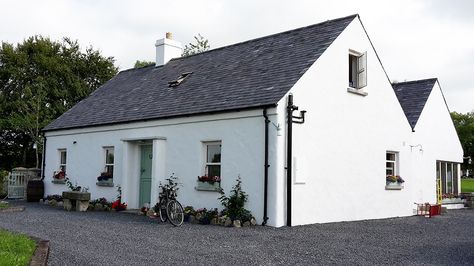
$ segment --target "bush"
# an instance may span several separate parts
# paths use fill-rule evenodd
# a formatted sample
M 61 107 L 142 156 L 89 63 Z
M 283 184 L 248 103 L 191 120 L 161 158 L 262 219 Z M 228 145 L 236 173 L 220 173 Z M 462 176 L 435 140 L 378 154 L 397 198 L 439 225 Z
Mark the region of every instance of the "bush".
M 7 179 L 9 172 L 4 170 L 1 170 L 0 173 L 0 199 L 3 198 L 5 198 L 7 195 Z
M 225 209 L 223 210 L 222 214 L 227 216 L 234 220 L 239 220 L 242 222 L 248 221 L 252 218 L 252 214 L 249 210 L 245 209 L 245 204 L 248 199 L 248 195 L 243 191 L 241 186 L 242 182 L 240 176 L 237 177 L 236 183 L 231 191 L 231 196 L 227 197 L 222 189 L 220 191 L 221 196 L 218 198 L 221 202 Z

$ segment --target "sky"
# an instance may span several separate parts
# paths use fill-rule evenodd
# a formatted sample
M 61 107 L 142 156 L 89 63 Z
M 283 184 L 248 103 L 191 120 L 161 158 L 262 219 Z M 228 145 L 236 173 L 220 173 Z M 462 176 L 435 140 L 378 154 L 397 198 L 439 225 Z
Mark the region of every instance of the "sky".
M 154 61 L 156 40 L 164 37 L 165 32 L 173 32 L 173 38 L 185 44 L 193 41 L 193 37 L 199 33 L 209 40 L 212 49 L 267 35 L 358 13 L 392 82 L 437 77 L 451 111 L 464 112 L 474 111 L 474 67 L 474 4 L 473 0 L 399 0 L 395 1 L 381 0 L 360 1 L 278 0 L 206 0 L 194 1 L 174 0 L 170 1 L 150 0 L 28 0 L 0 0 L 0 41 L 17 43 L 32 35 L 44 35 L 56 40 L 66 37 L 77 39 L 83 47 L 90 46 L 101 51 L 104 56 L 113 56 L 120 70 L 132 68 L 136 60 Z

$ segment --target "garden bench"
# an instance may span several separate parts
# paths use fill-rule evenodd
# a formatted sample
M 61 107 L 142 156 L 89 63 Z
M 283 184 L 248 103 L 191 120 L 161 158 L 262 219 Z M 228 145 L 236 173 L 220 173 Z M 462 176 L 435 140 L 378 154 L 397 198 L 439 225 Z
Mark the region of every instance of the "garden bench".
M 77 211 L 87 211 L 87 209 L 89 205 L 90 198 L 90 193 L 86 192 L 72 191 L 64 191 L 63 193 L 62 191 L 63 203 L 64 209 L 68 211 L 74 210 Z

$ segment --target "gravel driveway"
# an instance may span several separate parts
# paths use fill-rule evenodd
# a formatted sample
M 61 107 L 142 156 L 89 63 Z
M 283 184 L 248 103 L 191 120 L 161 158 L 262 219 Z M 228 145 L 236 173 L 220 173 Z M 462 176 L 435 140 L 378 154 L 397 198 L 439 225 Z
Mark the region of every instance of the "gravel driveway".
M 69 212 L 35 203 L 22 203 L 26 208 L 25 212 L 14 213 L 0 213 L 0 227 L 51 240 L 50 265 L 174 265 L 182 264 L 203 265 L 227 265 L 231 264 L 262 265 L 288 264 L 293 265 L 326 264 L 403 264 L 474 265 L 474 210 L 463 210 L 451 211 L 445 215 L 432 218 L 411 217 L 355 222 L 347 222 L 294 227 L 290 228 L 253 227 L 249 228 L 230 228 L 189 224 L 176 228 L 168 224 L 161 224 L 146 217 L 121 213 L 89 212 L 85 213 Z

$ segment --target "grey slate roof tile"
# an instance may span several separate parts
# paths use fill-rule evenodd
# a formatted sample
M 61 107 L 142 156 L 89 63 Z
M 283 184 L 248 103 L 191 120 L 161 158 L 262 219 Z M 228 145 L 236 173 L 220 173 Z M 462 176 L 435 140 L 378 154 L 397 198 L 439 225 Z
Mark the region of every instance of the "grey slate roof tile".
M 405 114 L 413 130 L 414 129 L 421 114 L 431 92 L 437 80 L 436 78 L 431 78 L 433 79 L 428 79 L 412 81 L 396 83 L 393 83 L 392 86 L 400 103 Z
M 208 51 L 200 54 L 173 59 L 165 65 L 158 67 L 153 66 L 122 71 L 94 92 L 44 128 L 45 131 L 156 119 L 242 109 L 275 105 L 339 35 L 358 15 L 345 17 L 244 42 Z M 194 72 L 177 87 L 169 87 L 168 82 L 176 79 L 184 72 Z

